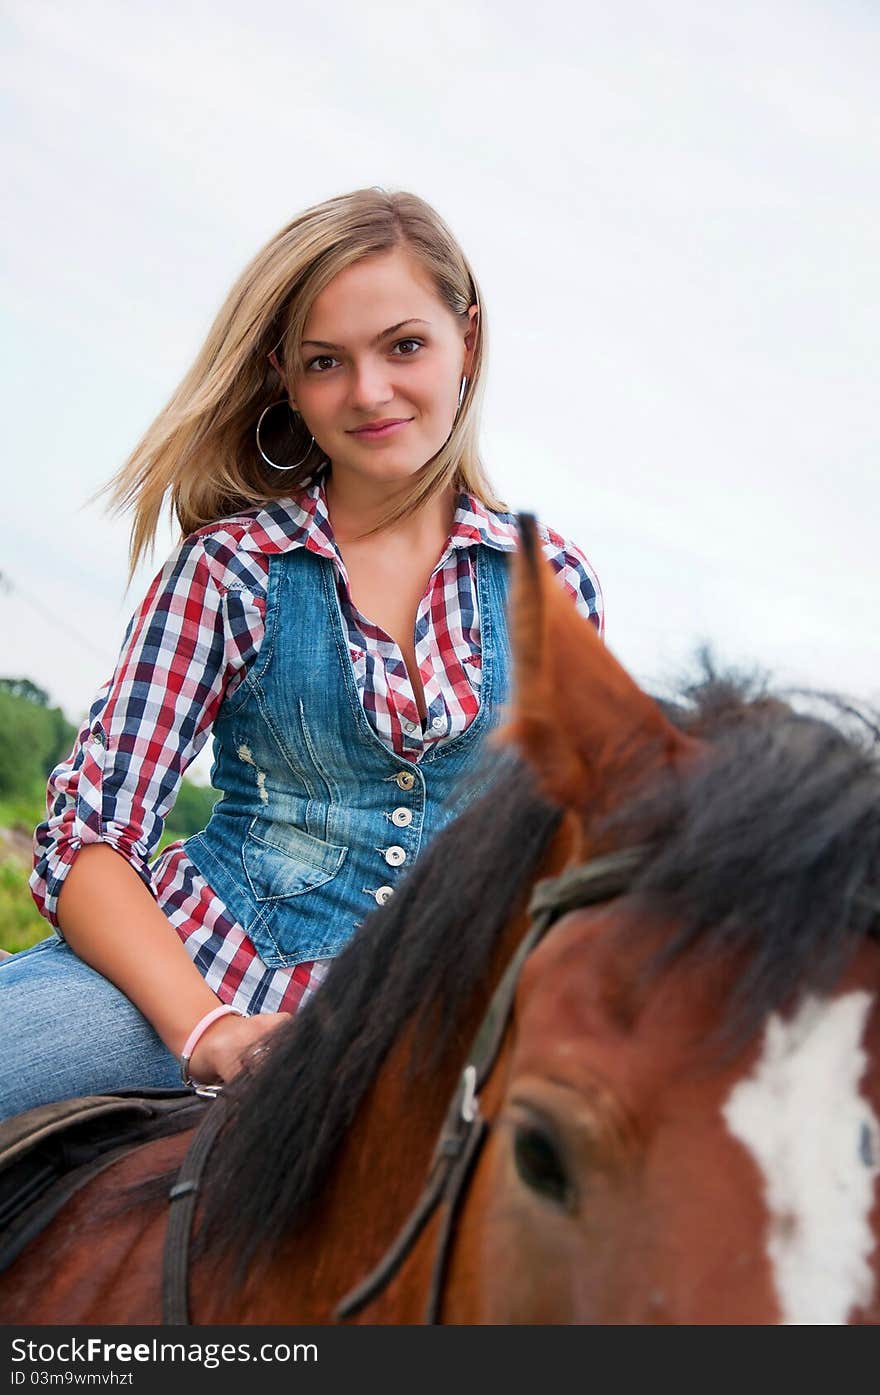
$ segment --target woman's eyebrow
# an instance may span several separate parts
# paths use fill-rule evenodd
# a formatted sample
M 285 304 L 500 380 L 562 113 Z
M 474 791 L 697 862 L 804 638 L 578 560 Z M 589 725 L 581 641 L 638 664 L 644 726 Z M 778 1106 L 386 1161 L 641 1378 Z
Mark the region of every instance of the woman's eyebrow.
M 430 327 L 430 322 L 412 317 L 389 327 L 375 336 L 370 344 L 375 345 L 390 334 L 410 324 L 421 324 Z M 339 349 L 343 347 L 326 341 L 309 340 L 301 341 L 302 346 L 310 345 L 332 349 Z

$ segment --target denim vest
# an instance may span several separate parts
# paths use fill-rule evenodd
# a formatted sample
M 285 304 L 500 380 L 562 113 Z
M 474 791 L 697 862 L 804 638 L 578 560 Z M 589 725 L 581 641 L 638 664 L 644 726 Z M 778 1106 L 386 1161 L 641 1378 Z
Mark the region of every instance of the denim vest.
M 368 913 L 384 902 L 434 835 L 487 788 L 501 760 L 481 761 L 485 735 L 497 720 L 509 688 L 509 651 L 506 612 L 508 554 L 480 544 L 476 564 L 482 659 L 480 707 L 470 726 L 453 740 L 432 744 L 418 764 L 400 758 L 380 740 L 368 722 L 358 694 L 332 560 L 300 548 L 270 559 L 264 636 L 258 656 L 244 680 L 222 704 L 215 725 L 212 782 L 224 792 L 205 831 L 186 841 L 187 855 L 250 938 L 267 967 L 281 967 L 337 955 Z

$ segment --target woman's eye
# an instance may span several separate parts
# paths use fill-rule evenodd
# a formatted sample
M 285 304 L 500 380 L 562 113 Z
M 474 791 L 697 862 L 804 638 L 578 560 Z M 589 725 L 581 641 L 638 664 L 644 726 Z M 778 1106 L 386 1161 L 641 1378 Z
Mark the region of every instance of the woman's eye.
M 316 365 L 323 364 L 331 364 L 337 361 L 331 356 L 319 356 L 309 361 L 307 365 L 308 371 L 314 371 L 321 372 L 328 371 L 324 368 L 316 368 Z
M 414 351 L 423 346 L 423 341 L 412 338 L 408 338 L 397 342 L 394 347 L 397 349 L 407 345 L 414 346 L 414 350 L 408 351 L 399 356 L 411 356 Z

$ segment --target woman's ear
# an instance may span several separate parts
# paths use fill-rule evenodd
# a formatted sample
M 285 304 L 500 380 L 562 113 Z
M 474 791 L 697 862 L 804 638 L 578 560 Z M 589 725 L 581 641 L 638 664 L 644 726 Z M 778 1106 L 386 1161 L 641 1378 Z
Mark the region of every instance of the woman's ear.
M 267 356 L 269 361 L 278 374 L 282 385 L 285 391 L 289 394 L 289 388 L 286 379 L 274 348 Z
M 477 305 L 471 305 L 468 311 L 469 325 L 464 338 L 466 353 L 462 371 L 464 375 L 470 378 L 472 372 L 474 351 L 476 343 L 478 323 L 478 309 Z

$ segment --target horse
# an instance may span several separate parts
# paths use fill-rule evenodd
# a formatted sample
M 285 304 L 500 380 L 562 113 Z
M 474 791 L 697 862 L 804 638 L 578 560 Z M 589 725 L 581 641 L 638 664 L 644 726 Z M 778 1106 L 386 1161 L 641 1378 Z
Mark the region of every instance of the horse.
M 113 1150 L 109 1162 L 66 1196 L 0 1275 L 0 1310 L 6 1323 L 380 1324 L 875 1323 L 880 1319 L 880 787 L 875 730 L 838 708 L 809 712 L 717 676 L 664 704 L 644 692 L 579 616 L 543 561 L 533 523 L 525 517 L 510 592 L 514 695 L 497 739 L 495 782 L 435 842 L 339 957 L 319 992 L 215 1101 L 184 1100 L 177 1129 Z

